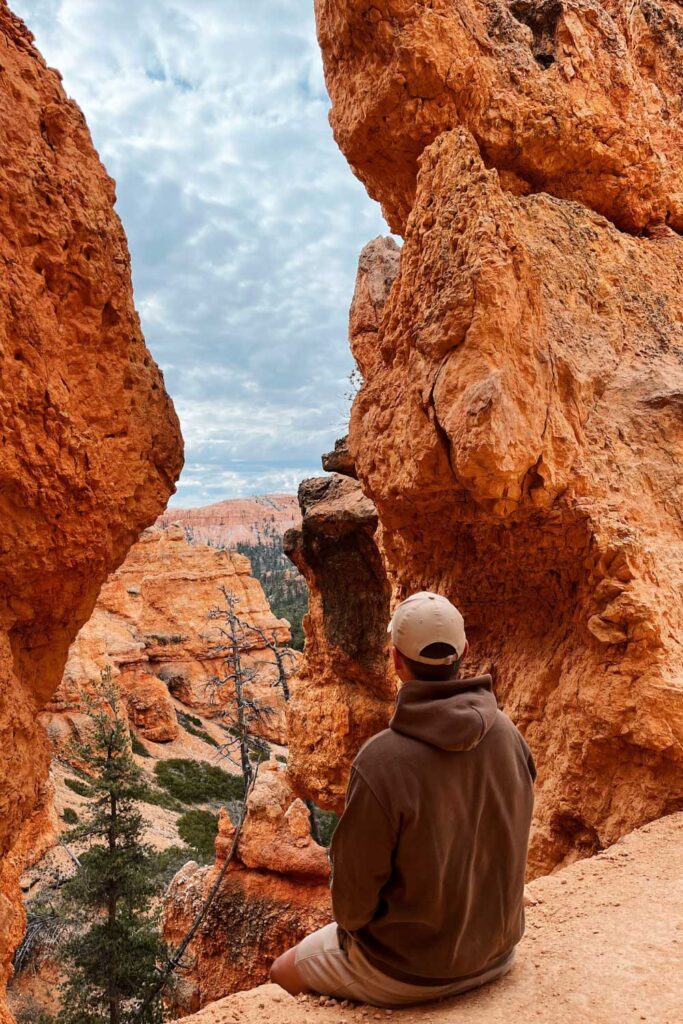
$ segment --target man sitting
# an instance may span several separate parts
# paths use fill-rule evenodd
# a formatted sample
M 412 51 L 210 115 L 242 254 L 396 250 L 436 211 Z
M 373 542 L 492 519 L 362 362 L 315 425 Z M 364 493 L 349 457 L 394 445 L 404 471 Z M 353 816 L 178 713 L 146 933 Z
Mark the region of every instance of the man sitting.
M 497 708 L 490 676 L 459 679 L 459 666 L 468 649 L 462 615 L 445 597 L 421 591 L 398 606 L 389 626 L 394 667 L 402 683 L 389 727 L 364 743 L 352 766 L 344 810 L 331 844 L 333 923 L 313 933 L 278 958 L 271 968 L 271 979 L 292 994 L 311 992 L 388 1007 L 412 1004 L 466 991 L 499 977 L 511 968 L 515 949 L 524 931 L 524 878 L 536 772 L 530 749 L 510 719 Z

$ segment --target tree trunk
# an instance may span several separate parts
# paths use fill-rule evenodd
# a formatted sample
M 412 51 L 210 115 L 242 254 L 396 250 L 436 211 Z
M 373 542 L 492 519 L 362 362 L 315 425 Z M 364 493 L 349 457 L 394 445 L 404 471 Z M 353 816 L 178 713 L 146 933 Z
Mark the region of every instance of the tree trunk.
M 249 788 L 253 777 L 251 764 L 249 759 L 248 732 L 247 724 L 245 720 L 243 697 L 243 682 L 239 641 L 237 633 L 237 619 L 232 608 L 230 614 L 231 638 L 235 683 L 235 695 L 237 710 L 237 726 L 239 738 L 241 764 L 245 783 L 245 789 Z
M 108 992 L 109 1016 L 110 1024 L 120 1024 L 120 999 L 116 986 L 115 967 L 114 960 L 110 957 L 108 965 Z M 110 819 L 108 839 L 108 846 L 110 854 L 114 856 L 116 849 L 117 801 L 115 795 L 110 793 Z M 110 891 L 108 899 L 108 927 L 111 941 L 115 933 L 117 917 L 117 895 L 115 891 Z

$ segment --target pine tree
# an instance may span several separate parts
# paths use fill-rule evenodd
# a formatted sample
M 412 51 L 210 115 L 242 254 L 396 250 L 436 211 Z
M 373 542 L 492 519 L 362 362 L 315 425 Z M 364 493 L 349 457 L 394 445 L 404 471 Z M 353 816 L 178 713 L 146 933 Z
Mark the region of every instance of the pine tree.
M 63 949 L 68 979 L 62 989 L 62 1006 L 58 1024 L 125 1024 L 134 1020 L 144 1024 L 157 1024 L 164 1019 L 160 996 L 146 1000 L 165 952 L 149 907 L 157 889 L 154 852 L 143 841 L 144 822 L 136 806 L 143 789 L 142 774 L 131 756 L 129 731 L 121 712 L 117 690 L 109 670 L 105 670 L 86 704 L 91 723 L 90 736 L 73 751 L 85 769 L 88 803 L 81 822 L 68 833 L 68 841 L 88 844 L 80 859 L 80 867 L 64 888 L 65 902 L 74 915 L 75 931 Z M 145 1002 L 149 1003 L 140 1017 L 139 1010 Z

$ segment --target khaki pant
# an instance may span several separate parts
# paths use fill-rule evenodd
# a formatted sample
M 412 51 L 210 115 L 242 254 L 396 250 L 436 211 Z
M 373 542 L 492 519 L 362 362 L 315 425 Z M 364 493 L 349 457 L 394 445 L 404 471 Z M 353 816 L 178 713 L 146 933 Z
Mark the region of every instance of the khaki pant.
M 347 944 L 347 952 L 340 947 L 338 939 L 338 925 L 333 922 L 304 938 L 297 948 L 295 960 L 299 974 L 308 988 L 323 995 L 365 1003 L 381 1007 L 392 1008 L 425 1002 L 461 993 L 480 986 L 508 972 L 513 964 L 514 952 L 502 963 L 491 970 L 475 977 L 445 985 L 431 986 L 414 985 L 396 980 L 382 973 L 367 960 L 356 943 L 351 938 Z

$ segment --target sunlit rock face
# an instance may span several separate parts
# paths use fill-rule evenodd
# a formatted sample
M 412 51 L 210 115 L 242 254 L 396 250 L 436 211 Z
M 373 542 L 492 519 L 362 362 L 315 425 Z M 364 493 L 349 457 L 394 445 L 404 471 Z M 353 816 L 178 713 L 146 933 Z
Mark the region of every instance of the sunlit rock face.
M 303 521 L 302 530 L 287 532 L 284 549 L 306 578 L 309 590 L 309 611 L 304 620 L 305 653 L 287 710 L 289 745 L 289 776 L 296 792 L 327 808 L 341 811 L 351 762 L 364 741 L 387 725 L 395 695 L 395 683 L 387 663 L 387 633 L 390 591 L 377 543 L 378 516 L 372 503 L 363 494 L 356 479 L 334 474 L 302 482 L 299 493 Z
M 241 656 L 245 677 L 245 694 L 270 709 L 253 728 L 274 743 L 286 743 L 284 696 L 277 684 L 277 665 L 265 642 L 273 640 L 284 646 L 290 638 L 289 624 L 273 615 L 259 582 L 251 575 L 250 561 L 238 553 L 187 542 L 179 525 L 163 531 L 147 530 L 131 549 L 122 565 L 103 586 L 93 614 L 71 647 L 62 683 L 41 717 L 51 739 L 62 750 L 83 725 L 83 696 L 108 665 L 116 676 L 130 722 L 143 738 L 155 743 L 172 742 L 179 733 L 174 698 L 190 710 L 218 719 L 227 710 L 234 709 L 234 681 L 226 679 L 233 667 L 226 667 L 219 628 L 226 623 L 209 617 L 213 608 L 225 608 L 223 589 L 234 597 L 236 615 L 262 632 L 243 631 Z M 294 672 L 298 655 L 295 651 L 286 660 L 287 671 Z
M 328 90 L 332 100 L 331 122 L 335 137 L 355 173 L 380 203 L 392 230 L 403 234 L 415 202 L 419 157 L 441 133 L 461 126 L 475 138 L 483 164 L 498 169 L 504 187 L 521 194 L 539 191 L 582 202 L 627 230 L 636 231 L 655 223 L 669 223 L 678 230 L 683 224 L 683 156 L 681 123 L 683 14 L 676 2 L 624 4 L 616 0 L 482 0 L 414 2 L 410 0 L 314 0 Z
M 331 921 L 328 857 L 326 851 L 311 839 L 309 813 L 304 803 L 293 795 L 283 767 L 273 760 L 260 766 L 256 784 L 249 797 L 247 818 L 235 852 L 206 918 L 185 957 L 176 984 L 168 997 L 173 1013 L 192 1012 L 221 997 L 265 982 L 272 961 L 310 932 Z M 226 813 L 222 811 L 216 843 L 216 865 L 202 869 L 191 861 L 173 879 L 164 904 L 164 937 L 173 948 L 182 940 L 210 891 L 234 843 L 235 829 Z
M 92 610 L 100 585 L 144 527 L 153 522 L 165 506 L 182 465 L 182 446 L 178 423 L 160 373 L 147 351 L 134 307 L 126 239 L 114 209 L 115 187 L 99 161 L 81 112 L 64 94 L 58 73 L 47 68 L 25 27 L 0 0 L 0 261 L 0 349 L 1 507 L 4 539 L 0 553 L 0 858 L 6 858 L 41 793 L 48 765 L 47 744 L 35 725 L 36 713 L 59 684 L 69 644 Z M 21 931 L 15 858 L 0 868 L 0 981 L 6 980 L 12 949 Z
M 679 9 L 667 4 L 655 18 L 651 5 L 545 4 L 362 4 L 320 0 L 316 6 L 336 138 L 352 166 L 405 237 L 396 277 L 375 330 L 350 335 L 363 384 L 352 411 L 349 446 L 363 491 L 376 504 L 384 560 L 398 598 L 423 587 L 447 594 L 464 610 L 472 648 L 468 669 L 493 671 L 499 700 L 526 734 L 541 768 L 530 867 L 536 873 L 600 848 L 632 828 L 683 806 L 683 715 L 681 461 L 683 453 L 683 306 L 680 298 L 683 246 L 680 236 L 680 110 Z M 377 248 L 377 274 L 387 255 Z M 368 275 L 366 251 L 358 279 Z

